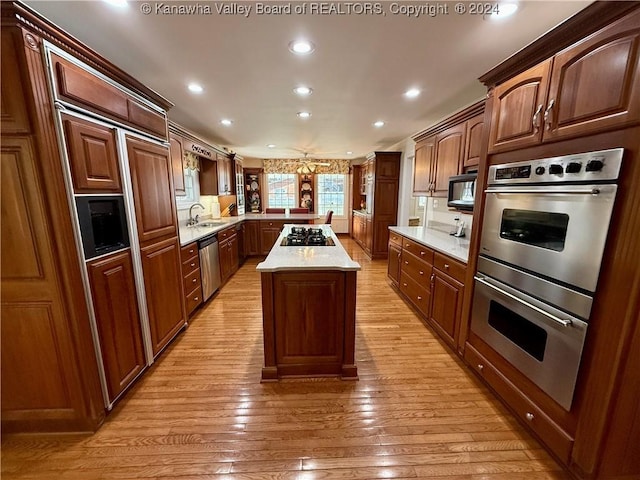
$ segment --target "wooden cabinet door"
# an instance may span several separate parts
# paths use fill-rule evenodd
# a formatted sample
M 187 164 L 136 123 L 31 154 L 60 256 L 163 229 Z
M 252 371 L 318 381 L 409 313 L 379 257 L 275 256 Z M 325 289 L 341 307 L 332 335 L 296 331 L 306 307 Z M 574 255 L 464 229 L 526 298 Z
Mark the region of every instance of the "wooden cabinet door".
M 436 136 L 435 149 L 435 172 L 433 192 L 434 196 L 442 196 L 446 197 L 448 195 L 449 177 L 460 173 L 465 144 L 465 130 L 466 126 L 464 123 L 452 127 Z
M 18 66 L 18 54 L 19 48 L 16 42 L 16 38 L 9 29 L 4 29 L 0 32 L 1 36 L 1 56 L 3 60 L 0 64 L 2 84 L 0 90 L 0 130 L 3 134 L 18 133 L 27 133 L 30 129 L 26 103 L 24 100 L 25 96 Z
M 401 254 L 402 250 L 399 246 L 389 241 L 388 248 L 388 276 L 391 280 L 394 285 L 398 286 L 400 276 L 401 260 Z
M 426 196 L 431 192 L 432 182 L 432 164 L 435 147 L 435 137 L 430 137 L 421 141 L 416 144 L 414 162 L 413 190 L 413 194 Z
M 489 136 L 489 153 L 504 151 L 537 144 L 541 141 L 543 121 L 550 75 L 552 60 L 549 59 L 497 86 L 494 91 L 492 117 Z
M 75 193 L 95 193 L 102 192 L 111 193 L 122 192 L 116 144 L 116 130 L 96 123 L 63 114 L 62 118 L 66 139 L 67 149 Z
M 221 279 L 222 283 L 226 283 L 227 279 L 230 277 L 232 268 L 231 261 L 230 249 L 230 245 L 229 240 L 225 240 L 218 244 L 220 269 Z
M 261 253 L 260 246 L 259 221 L 253 220 L 244 222 L 244 239 L 245 255 L 258 255 Z
M 154 356 L 158 354 L 184 325 L 186 317 L 183 293 L 183 279 L 180 267 L 181 258 L 178 237 L 172 237 L 141 249 L 143 274 L 145 281 L 146 297 L 153 352 Z
M 233 179 L 234 175 L 233 170 L 231 159 L 226 156 L 218 154 L 217 156 L 218 178 L 218 190 L 220 195 L 224 194 L 228 195 L 232 193 Z
M 138 235 L 141 244 L 164 237 L 173 237 L 177 235 L 177 224 L 173 183 L 173 174 L 170 155 L 167 148 L 152 143 L 127 136 L 126 140 L 134 198 Z
M 95 314 L 107 384 L 109 400 L 113 401 L 138 375 L 145 367 L 145 362 L 133 271 L 131 254 L 128 250 L 90 263 L 88 267 Z
M 547 140 L 584 135 L 590 133 L 640 122 L 640 28 L 640 10 L 636 12 L 556 55 L 554 59 L 548 98 L 543 138 Z
M 385 154 L 383 151 L 376 154 L 375 163 L 375 173 L 376 179 L 397 179 L 399 176 L 400 163 L 398 158 L 395 153 L 391 154 Z
M 239 238 L 237 234 L 230 238 L 229 243 L 229 248 L 230 252 L 229 253 L 231 269 L 231 274 L 235 273 L 239 267 Z
M 174 190 L 176 195 L 182 196 L 186 195 L 185 189 L 183 157 L 184 154 L 182 142 L 181 138 L 171 132 L 170 137 L 170 144 L 171 162 L 174 184 Z
M 432 304 L 430 318 L 431 322 L 443 338 L 445 340 L 453 346 L 455 345 L 455 338 L 459 323 L 462 307 L 463 285 L 455 280 L 442 273 L 438 269 L 433 269 L 433 282 L 431 287 L 432 293 Z
M 372 253 L 373 245 L 373 239 L 374 235 L 373 222 L 371 216 L 367 216 L 365 223 L 364 232 L 364 247 L 367 252 Z
M 216 161 L 210 160 L 205 158 L 201 158 L 200 163 L 200 172 L 199 176 L 200 192 L 201 195 L 217 195 L 222 194 L 218 187 L 218 166 Z
M 264 255 L 267 255 L 270 251 L 274 245 L 280 233 L 280 228 L 276 228 L 262 227 L 260 230 L 260 243 L 262 251 L 260 252 Z
M 463 158 L 463 162 L 462 166 L 466 169 L 470 167 L 478 167 L 480 160 L 480 154 L 483 136 L 484 120 L 484 114 L 481 114 L 474 117 L 466 122 L 466 135 L 465 152 Z

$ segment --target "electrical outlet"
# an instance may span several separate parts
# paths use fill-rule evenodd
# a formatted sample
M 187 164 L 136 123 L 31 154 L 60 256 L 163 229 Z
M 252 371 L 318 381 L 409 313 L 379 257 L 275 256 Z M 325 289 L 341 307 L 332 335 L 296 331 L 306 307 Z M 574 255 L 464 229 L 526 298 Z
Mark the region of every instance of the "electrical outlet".
M 454 217 L 454 221 L 458 222 L 459 220 L 460 222 L 460 217 L 461 216 L 457 215 Z

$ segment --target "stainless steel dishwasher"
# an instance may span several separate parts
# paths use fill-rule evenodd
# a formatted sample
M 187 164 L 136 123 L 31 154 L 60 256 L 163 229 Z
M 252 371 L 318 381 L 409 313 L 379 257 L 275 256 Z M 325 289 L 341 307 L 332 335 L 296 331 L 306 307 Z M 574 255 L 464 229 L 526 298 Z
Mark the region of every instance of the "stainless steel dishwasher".
M 219 261 L 218 239 L 216 235 L 212 234 L 203 238 L 198 241 L 199 254 L 203 295 L 203 301 L 207 301 L 221 285 L 221 279 Z

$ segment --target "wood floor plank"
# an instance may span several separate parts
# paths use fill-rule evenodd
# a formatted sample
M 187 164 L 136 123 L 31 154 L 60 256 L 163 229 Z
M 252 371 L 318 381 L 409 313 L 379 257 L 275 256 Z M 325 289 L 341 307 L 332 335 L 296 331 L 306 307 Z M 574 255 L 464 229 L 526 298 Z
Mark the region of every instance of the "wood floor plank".
M 370 261 L 350 239 L 341 238 L 346 249 L 363 267 L 358 276 L 356 359 L 360 379 L 354 383 L 332 378 L 287 380 L 274 383 L 259 383 L 263 359 L 260 278 L 255 269 L 259 259 L 249 259 L 213 299 L 190 320 L 189 325 L 109 413 L 103 427 L 94 435 L 2 435 L 1 472 L 2 480 L 164 480 L 228 480 L 397 479 L 442 478 L 448 480 L 568 480 L 567 474 L 490 393 L 422 322 L 387 283 L 385 261 Z

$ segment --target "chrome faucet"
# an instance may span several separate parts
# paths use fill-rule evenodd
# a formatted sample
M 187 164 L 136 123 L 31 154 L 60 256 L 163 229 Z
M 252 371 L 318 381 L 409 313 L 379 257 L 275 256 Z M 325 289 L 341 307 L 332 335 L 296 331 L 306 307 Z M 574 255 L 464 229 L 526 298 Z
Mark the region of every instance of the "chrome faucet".
M 193 217 L 192 212 L 193 208 L 197 206 L 198 206 L 204 210 L 205 210 L 205 207 L 200 203 L 194 203 L 189 209 L 189 219 L 187 223 L 187 226 L 191 226 L 199 224 L 198 223 L 198 217 L 197 213 L 195 217 Z

